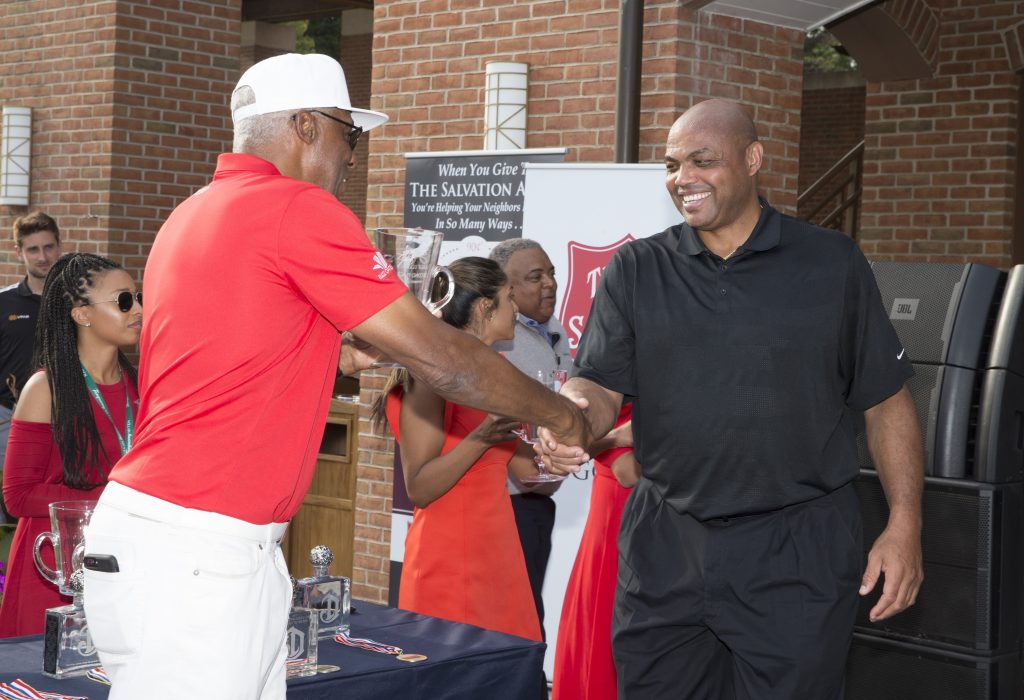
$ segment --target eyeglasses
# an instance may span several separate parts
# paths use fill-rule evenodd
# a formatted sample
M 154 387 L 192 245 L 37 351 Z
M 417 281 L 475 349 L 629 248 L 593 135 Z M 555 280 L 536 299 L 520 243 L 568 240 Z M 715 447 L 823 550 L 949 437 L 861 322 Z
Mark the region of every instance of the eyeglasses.
M 136 300 L 141 308 L 143 301 L 142 292 L 130 293 L 132 292 L 124 291 L 119 293 L 115 299 L 104 300 L 93 302 L 89 302 L 83 305 L 93 305 L 101 303 L 117 303 L 119 310 L 123 313 L 129 313 L 132 309 Z
M 310 109 L 305 111 L 321 115 L 346 126 L 350 129 L 346 136 L 347 142 L 353 152 L 356 148 L 359 140 L 363 132 L 363 128 L 356 125 L 326 113 L 315 109 Z M 292 115 L 293 120 L 296 115 Z

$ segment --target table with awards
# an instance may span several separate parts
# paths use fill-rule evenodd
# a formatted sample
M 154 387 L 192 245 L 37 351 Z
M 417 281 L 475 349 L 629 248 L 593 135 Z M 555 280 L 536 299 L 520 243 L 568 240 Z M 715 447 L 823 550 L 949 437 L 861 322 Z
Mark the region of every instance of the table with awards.
M 450 699 L 489 698 L 515 700 L 537 696 L 545 645 L 537 642 L 405 611 L 356 601 L 348 637 L 353 647 L 328 638 L 319 640 L 318 674 L 288 679 L 288 700 L 310 700 L 335 697 L 394 698 L 444 697 Z M 86 676 L 57 679 L 42 674 L 43 636 L 0 639 L 0 684 L 21 680 L 38 691 L 99 700 L 107 699 L 109 687 Z

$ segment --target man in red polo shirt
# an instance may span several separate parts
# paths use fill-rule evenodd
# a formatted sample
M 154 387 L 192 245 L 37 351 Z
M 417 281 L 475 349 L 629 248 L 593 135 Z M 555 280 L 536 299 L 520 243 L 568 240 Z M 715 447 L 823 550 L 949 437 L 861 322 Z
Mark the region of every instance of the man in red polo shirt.
M 281 698 L 285 696 L 283 643 L 290 598 L 289 577 L 278 543 L 310 484 L 345 330 L 398 361 L 448 399 L 488 411 L 550 426 L 553 432 L 580 442 L 586 430 L 583 416 L 571 402 L 543 389 L 477 340 L 436 320 L 396 277 L 390 266 L 381 266 L 357 218 L 340 201 L 360 133 L 386 122 L 387 115 L 351 107 L 342 67 L 326 56 L 289 54 L 261 61 L 244 73 L 233 94 L 234 152 L 221 155 L 212 182 L 174 209 L 155 240 L 145 271 L 146 321 L 141 343 L 140 418 L 132 448 L 114 469 L 87 533 L 86 608 L 93 639 L 112 682 L 111 698 Z M 370 357 L 348 344 L 341 348 L 343 369 L 366 367 Z

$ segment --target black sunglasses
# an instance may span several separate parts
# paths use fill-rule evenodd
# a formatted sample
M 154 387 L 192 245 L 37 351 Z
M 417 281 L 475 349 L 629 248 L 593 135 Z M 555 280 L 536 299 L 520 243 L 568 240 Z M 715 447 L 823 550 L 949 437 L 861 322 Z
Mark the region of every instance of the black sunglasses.
M 314 109 L 305 110 L 320 115 L 346 126 L 350 129 L 346 136 L 347 143 L 352 151 L 354 151 L 363 132 L 363 128 L 339 118 L 321 111 Z M 291 119 L 295 120 L 295 115 L 292 115 Z
M 112 302 L 117 304 L 119 309 L 123 313 L 129 313 L 132 309 L 136 300 L 141 308 L 143 301 L 142 292 L 140 291 L 133 294 L 127 290 L 119 293 L 115 299 L 104 300 L 93 302 L 89 302 L 83 305 L 93 305 L 101 303 L 108 303 Z

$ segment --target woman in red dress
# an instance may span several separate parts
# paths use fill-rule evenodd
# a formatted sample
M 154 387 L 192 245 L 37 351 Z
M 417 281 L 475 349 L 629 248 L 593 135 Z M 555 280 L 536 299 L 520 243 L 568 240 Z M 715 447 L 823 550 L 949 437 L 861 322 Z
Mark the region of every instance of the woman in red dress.
M 521 424 L 445 401 L 424 384 L 406 376 L 400 386 L 398 376 L 392 382 L 395 386 L 386 393 L 386 417 L 401 449 L 401 461 L 407 492 L 416 509 L 407 535 L 399 596 L 399 608 L 540 641 L 541 634 L 506 484 L 508 464 L 519 443 L 513 432 Z M 442 320 L 488 343 L 513 337 L 516 310 L 508 280 L 495 262 L 471 256 L 454 262 L 449 266 L 455 282 L 455 295 L 442 311 Z
M 556 643 L 551 700 L 616 700 L 616 677 L 611 650 L 611 626 L 618 561 L 617 538 L 624 506 L 634 484 L 639 477 L 639 468 L 632 454 L 631 404 L 624 404 L 614 429 L 591 448 L 596 453 L 589 511 L 563 602 Z
M 71 602 L 59 594 L 55 585 L 43 578 L 35 568 L 32 552 L 35 536 L 50 529 L 48 504 L 63 500 L 97 500 L 112 466 L 130 446 L 138 401 L 135 370 L 119 348 L 138 343 L 142 321 L 141 298 L 130 275 L 116 263 L 96 255 L 77 253 L 61 256 L 48 273 L 43 290 L 34 351 L 34 364 L 41 369 L 26 382 L 13 415 L 3 473 L 3 496 L 8 511 L 19 519 L 12 545 L 0 611 L 0 637 L 43 633 L 46 609 Z

